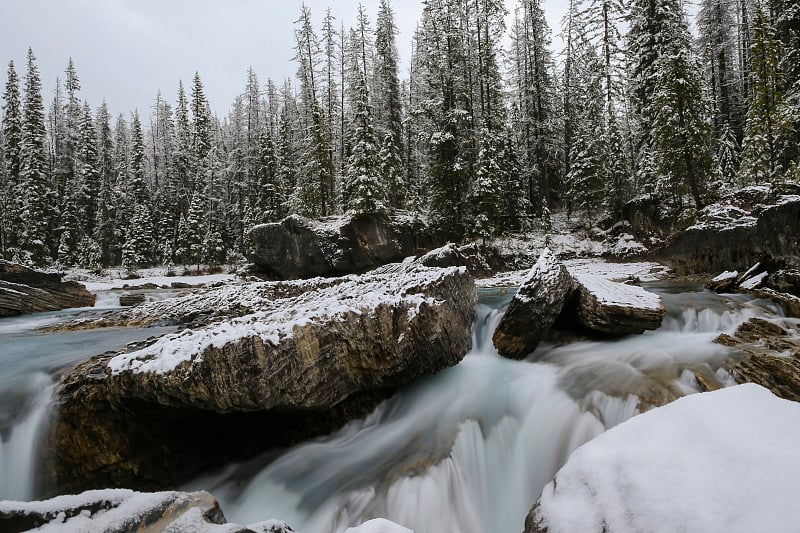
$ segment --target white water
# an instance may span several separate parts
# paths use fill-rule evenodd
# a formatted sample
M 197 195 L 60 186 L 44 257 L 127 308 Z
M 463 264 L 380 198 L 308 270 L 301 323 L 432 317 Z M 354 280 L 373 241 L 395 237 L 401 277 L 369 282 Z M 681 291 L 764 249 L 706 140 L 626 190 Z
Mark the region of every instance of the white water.
M 190 484 L 187 488 L 208 489 L 219 498 L 228 520 L 244 524 L 271 518 L 286 520 L 303 533 L 339 532 L 375 517 L 385 517 L 421 533 L 442 531 L 456 533 L 521 531 L 525 515 L 541 490 L 574 449 L 606 429 L 636 415 L 640 399 L 669 390 L 681 395 L 699 390 L 693 372 L 702 372 L 726 384 L 730 377 L 717 370 L 730 352 L 711 341 L 721 332 L 730 332 L 753 315 L 781 321 L 777 307 L 747 298 L 696 293 L 662 294 L 670 313 L 659 331 L 612 341 L 575 342 L 559 346 L 543 343 L 528 361 L 512 361 L 497 356 L 490 339 L 501 312 L 479 304 L 471 351 L 460 364 L 407 387 L 364 420 L 352 422 L 334 435 L 297 446 L 277 457 L 273 454 L 229 467 Z M 162 330 L 118 330 L 40 335 L 32 329 L 61 318 L 50 314 L 0 321 L 0 499 L 31 499 L 37 497 L 36 474 L 42 461 L 36 456 L 37 441 L 52 407 L 49 394 L 54 375 L 83 359 Z M 482 295 L 482 301 L 502 308 L 510 296 Z
M 35 330 L 90 311 L 85 308 L 0 319 L 0 499 L 29 500 L 37 498 L 41 491 L 36 483 L 43 463 L 38 455 L 41 438 L 53 411 L 52 394 L 56 377 L 62 372 L 93 355 L 123 348 L 126 344 L 170 331 L 175 328 L 155 328 L 135 329 L 113 328 L 102 330 L 43 334 Z
M 400 392 L 365 420 L 352 423 L 333 436 L 297 446 L 271 462 L 272 457 L 229 467 L 226 471 L 194 482 L 189 488 L 205 488 L 218 496 L 228 519 L 244 524 L 271 517 L 283 519 L 305 533 L 339 532 L 372 518 L 384 517 L 420 533 L 470 533 L 522 531 L 525 516 L 542 489 L 576 447 L 637 413 L 639 399 L 633 392 L 658 398 L 660 394 L 687 394 L 699 390 L 693 371 L 705 372 L 719 380 L 728 377 L 715 371 L 731 352 L 711 341 L 721 332 L 729 332 L 752 316 L 780 317 L 777 307 L 745 297 L 721 297 L 708 293 L 662 294 L 671 313 L 659 331 L 605 342 L 577 342 L 556 347 L 543 345 L 534 353 L 536 361 L 512 361 L 497 356 L 490 338 L 501 313 L 484 305 L 479 306 L 472 351 L 457 365 Z M 495 298 L 495 306 L 505 303 Z

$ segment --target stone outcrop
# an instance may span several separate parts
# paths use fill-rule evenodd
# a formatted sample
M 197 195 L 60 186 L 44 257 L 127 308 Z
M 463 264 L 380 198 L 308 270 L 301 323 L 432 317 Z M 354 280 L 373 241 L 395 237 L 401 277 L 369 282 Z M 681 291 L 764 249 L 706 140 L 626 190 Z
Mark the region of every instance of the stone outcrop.
M 208 492 L 172 492 L 142 493 L 124 489 L 88 490 L 82 494 L 62 496 L 43 501 L 25 502 L 0 502 L 0 531 L 25 531 L 44 527 L 55 530 L 74 531 L 113 531 L 117 533 L 142 533 L 160 531 L 167 533 L 223 532 L 228 533 L 290 533 L 294 531 L 287 523 L 271 520 L 247 526 L 241 526 L 228 523 L 216 499 Z
M 640 287 L 609 281 L 598 276 L 584 274 L 576 276 L 577 290 L 575 315 L 577 324 L 583 328 L 605 335 L 618 335 L 637 334 L 660 327 L 666 312 L 659 296 Z
M 435 247 L 435 239 L 424 225 L 406 213 L 389 216 L 376 214 L 351 217 L 339 217 L 314 221 L 295 215 L 290 216 L 277 223 L 265 224 L 254 227 L 249 234 L 255 248 L 249 258 L 261 271 L 278 279 L 299 279 L 317 276 L 332 276 L 364 272 L 377 266 L 401 260 L 406 257 L 416 255 L 420 249 L 427 250 Z
M 725 367 L 737 383 L 756 383 L 768 389 L 776 395 L 788 400 L 800 401 L 800 338 L 797 331 L 789 331 L 780 325 L 763 319 L 753 318 L 738 327 L 733 336 L 722 334 L 714 341 L 720 344 L 738 349 L 742 354 L 730 360 Z
M 122 353 L 98 356 L 77 367 L 64 380 L 59 393 L 59 416 L 53 437 L 57 483 L 62 491 L 107 486 L 127 486 L 139 489 L 160 488 L 206 468 L 331 431 L 350 419 L 362 416 L 398 387 L 457 363 L 469 349 L 475 301 L 474 282 L 463 268 L 431 269 L 416 265 L 399 265 L 370 274 L 341 278 L 335 283 L 312 280 L 319 287 L 291 296 L 257 300 L 249 291 L 251 314 L 214 321 L 203 327 L 184 330 Z
M 75 282 L 61 282 L 61 275 L 53 273 L 47 273 L 4 260 L 0 260 L 0 317 L 4 317 L 76 307 L 93 306 L 95 299 L 83 286 Z
M 797 266 L 800 253 L 800 191 L 788 186 L 778 187 L 750 187 L 736 192 L 719 203 L 707 207 L 700 213 L 696 224 L 672 236 L 666 245 L 658 254 L 660 259 L 668 263 L 680 274 L 688 274 L 737 270 L 742 271 L 767 256 L 791 266 Z
M 638 286 L 613 281 L 599 274 L 593 274 L 581 269 L 572 273 L 546 248 L 511 301 L 493 336 L 494 344 L 500 354 L 510 358 L 521 359 L 530 354 L 553 326 L 601 337 L 635 334 L 660 327 L 666 311 L 659 296 Z
M 478 278 L 490 276 L 498 269 L 502 267 L 502 261 L 497 250 L 490 246 L 481 246 L 475 242 L 459 247 L 452 243 L 448 243 L 417 258 L 416 262 L 429 267 L 442 267 L 465 266 L 472 276 Z
M 563 309 L 574 288 L 574 281 L 564 265 L 555 257 L 549 249 L 545 249 L 521 286 L 509 304 L 507 310 L 493 335 L 493 343 L 501 355 L 515 359 L 522 359 L 532 352 L 550 329 Z

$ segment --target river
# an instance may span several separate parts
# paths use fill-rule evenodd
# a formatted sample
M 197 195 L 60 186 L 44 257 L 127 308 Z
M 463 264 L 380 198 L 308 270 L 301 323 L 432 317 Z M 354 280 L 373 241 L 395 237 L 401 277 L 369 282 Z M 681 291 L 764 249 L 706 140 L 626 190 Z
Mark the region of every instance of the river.
M 274 452 L 243 463 L 234 464 L 186 484 L 185 489 L 207 489 L 218 497 L 228 520 L 245 524 L 275 517 L 284 520 L 303 533 L 339 532 L 375 517 L 384 517 L 421 533 L 450 532 L 521 531 L 525 515 L 540 492 L 576 447 L 637 413 L 640 407 L 667 396 L 697 392 L 699 387 L 693 373 L 701 373 L 725 386 L 731 379 L 719 367 L 732 352 L 712 342 L 720 332 L 729 332 L 751 317 L 780 318 L 780 310 L 773 304 L 741 295 L 718 295 L 698 289 L 651 285 L 663 297 L 668 313 L 660 330 L 613 340 L 542 344 L 528 361 L 513 361 L 497 356 L 490 338 L 511 295 L 481 290 L 473 334 L 473 347 L 461 363 L 403 389 L 364 420 L 351 422 L 333 435 L 298 445 L 276 456 Z M 36 483 L 41 458 L 37 456 L 37 439 L 53 410 L 52 391 L 57 374 L 85 358 L 161 332 L 155 329 L 123 329 L 41 334 L 35 329 L 85 310 L 0 319 L 0 499 L 32 499 L 42 491 Z

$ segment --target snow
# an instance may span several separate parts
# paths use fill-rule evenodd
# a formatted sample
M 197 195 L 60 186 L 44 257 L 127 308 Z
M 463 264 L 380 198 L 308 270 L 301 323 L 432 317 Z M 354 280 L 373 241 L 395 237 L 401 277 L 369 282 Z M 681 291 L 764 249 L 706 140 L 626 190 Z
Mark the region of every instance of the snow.
M 164 530 L 168 533 L 232 533 L 242 531 L 244 527 L 234 524 L 213 524 L 208 522 L 204 516 L 209 501 L 213 501 L 213 497 L 205 493 L 191 494 L 170 491 L 149 493 L 137 492 L 126 489 L 88 490 L 80 494 L 59 496 L 48 500 L 27 502 L 0 501 L 0 513 L 35 513 L 53 517 L 49 522 L 31 531 L 44 533 L 69 531 L 82 532 L 132 531 L 148 513 L 161 508 L 166 519 L 182 505 L 195 505 L 170 522 Z M 268 533 L 292 531 L 286 523 L 278 520 L 268 520 L 246 526 L 252 531 Z M 101 502 L 106 502 L 103 506 L 108 508 L 98 510 L 93 513 L 89 510 Z M 78 514 L 68 518 L 67 514 L 81 508 L 86 508 Z M 385 530 L 390 533 L 403 530 Z
M 710 283 L 715 283 L 713 284 L 729 282 L 737 279 L 739 275 L 738 271 L 725 271 L 712 279 Z
M 634 281 L 647 282 L 656 281 L 666 278 L 671 272 L 667 266 L 652 262 L 625 262 L 621 263 L 611 262 L 601 259 L 575 259 L 563 261 L 569 272 L 574 276 L 585 274 L 596 276 L 606 280 L 619 282 Z M 529 269 L 501 273 L 489 278 L 476 280 L 476 285 L 481 288 L 510 287 L 517 287 L 521 286 L 530 272 Z
M 234 281 L 237 277 L 233 274 L 189 275 L 167 276 L 167 267 L 150 268 L 137 270 L 138 279 L 124 279 L 127 272 L 123 269 L 105 269 L 102 275 L 97 275 L 87 270 L 81 269 L 76 269 L 69 272 L 63 277 L 64 281 L 76 281 L 82 284 L 92 293 L 119 288 L 125 285 L 133 288 L 148 284 L 168 287 L 173 283 L 185 283 L 191 285 L 209 285 Z M 184 269 L 172 269 L 180 272 Z
M 380 518 L 370 520 L 357 527 L 352 527 L 345 530 L 345 533 L 413 533 L 413 531 L 388 520 Z
M 615 245 L 611 248 L 610 253 L 614 256 L 623 258 L 642 254 L 647 252 L 648 248 L 642 244 L 636 241 L 632 235 L 623 232 L 619 237 Z
M 579 273 L 573 276 L 582 285 L 602 304 L 620 307 L 645 308 L 658 310 L 663 308 L 661 297 L 638 286 L 611 281 L 599 275 L 583 273 Z
M 613 428 L 576 450 L 541 495 L 538 517 L 549 532 L 647 531 L 651 532 L 700 531 L 748 532 L 755 531 L 796 531 L 800 518 L 800 508 L 795 500 L 800 486 L 800 464 L 796 455 L 796 443 L 800 437 L 800 404 L 780 399 L 759 385 L 747 384 L 685 397 L 665 406 L 637 416 Z
M 421 305 L 436 305 L 435 299 L 413 292 L 416 288 L 453 274 L 466 272 L 466 268 L 430 269 L 415 266 L 407 268 L 392 276 L 370 274 L 340 278 L 336 283 L 292 297 L 260 301 L 258 310 L 243 316 L 223 321 L 198 330 L 187 329 L 180 332 L 163 336 L 149 346 L 132 352 L 118 354 L 109 361 L 108 366 L 115 374 L 125 371 L 163 373 L 170 372 L 187 362 L 201 363 L 203 351 L 213 347 L 219 348 L 247 337 L 257 336 L 266 343 L 276 345 L 294 335 L 294 329 L 310 323 L 324 323 L 334 320 L 345 320 L 348 315 L 359 315 L 383 305 L 401 305 L 405 307 L 408 321 L 414 321 Z M 253 290 L 245 286 L 238 289 L 244 295 Z M 236 298 L 235 288 L 232 297 Z
M 178 493 L 172 492 L 140 493 L 125 489 L 107 489 L 103 490 L 90 490 L 77 495 L 59 496 L 46 501 L 23 502 L 0 501 L 0 512 L 21 511 L 45 513 L 58 518 L 31 531 L 44 532 L 80 531 L 93 532 L 126 530 L 134 519 L 143 515 L 151 509 L 157 508 L 166 500 L 174 498 Z M 111 509 L 97 512 L 92 516 L 87 511 L 68 519 L 64 511 L 89 506 L 93 502 L 108 501 Z
M 768 276 L 768 272 L 763 272 L 759 274 L 750 278 L 740 284 L 740 288 L 748 290 L 753 290 L 759 287 L 763 283 L 764 279 Z

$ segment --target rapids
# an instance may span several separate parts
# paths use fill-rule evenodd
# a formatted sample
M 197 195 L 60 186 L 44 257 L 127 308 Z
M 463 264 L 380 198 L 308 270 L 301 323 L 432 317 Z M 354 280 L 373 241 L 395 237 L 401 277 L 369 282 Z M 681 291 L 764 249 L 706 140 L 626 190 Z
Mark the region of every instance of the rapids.
M 272 517 L 283 519 L 304 533 L 341 532 L 374 517 L 384 517 L 420 533 L 454 532 L 469 533 L 522 531 L 526 514 L 541 491 L 576 448 L 607 429 L 635 415 L 642 404 L 700 391 L 693 372 L 705 372 L 724 386 L 732 381 L 719 367 L 731 351 L 711 341 L 721 332 L 731 333 L 740 323 L 754 316 L 780 319 L 780 310 L 770 303 L 738 295 L 721 295 L 696 291 L 674 293 L 668 287 L 651 287 L 663 297 L 669 313 L 660 330 L 610 341 L 580 341 L 542 346 L 526 361 L 513 361 L 497 356 L 490 338 L 511 295 L 482 292 L 473 334 L 473 348 L 461 363 L 401 391 L 364 420 L 353 422 L 332 436 L 299 445 L 278 456 L 268 455 L 197 480 L 185 488 L 209 490 L 218 497 L 228 519 L 242 524 Z
M 778 307 L 743 295 L 718 295 L 696 289 L 654 285 L 649 288 L 661 294 L 669 313 L 660 330 L 614 340 L 590 341 L 574 338 L 544 343 L 524 362 L 498 357 L 490 337 L 514 291 L 480 291 L 471 350 L 460 364 L 405 388 L 363 420 L 351 422 L 335 434 L 224 468 L 188 483 L 184 490 L 206 489 L 216 495 L 230 522 L 249 523 L 271 518 L 284 520 L 303 533 L 339 532 L 375 517 L 384 517 L 421 533 L 521 532 L 527 510 L 574 449 L 599 434 L 658 401 L 700 390 L 694 375 L 699 372 L 725 386 L 732 380 L 719 367 L 732 352 L 712 342 L 720 332 L 730 332 L 750 317 L 782 320 Z M 36 499 L 42 492 L 36 476 L 43 462 L 37 451 L 38 440 L 53 411 L 52 391 L 60 373 L 88 357 L 163 332 L 165 328 L 104 330 L 38 334 L 35 329 L 84 311 L 74 310 L 0 320 L 0 499 Z

